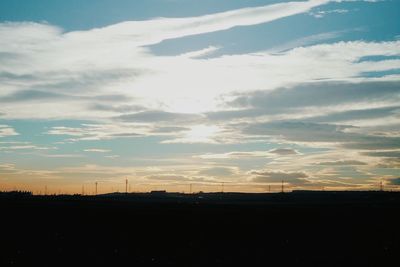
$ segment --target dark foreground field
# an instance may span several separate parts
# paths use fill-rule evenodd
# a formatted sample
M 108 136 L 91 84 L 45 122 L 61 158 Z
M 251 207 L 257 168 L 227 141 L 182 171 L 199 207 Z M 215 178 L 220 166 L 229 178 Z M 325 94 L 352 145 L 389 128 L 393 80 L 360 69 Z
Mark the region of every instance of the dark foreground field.
M 127 266 L 341 266 L 400 266 L 400 215 L 400 194 L 379 192 L 345 193 L 324 192 L 316 193 L 302 193 L 252 195 L 230 194 L 178 195 L 121 195 L 90 197 L 27 197 L 0 196 L 1 234 L 0 266 L 20 265 L 29 266 L 67 266 L 88 265 Z

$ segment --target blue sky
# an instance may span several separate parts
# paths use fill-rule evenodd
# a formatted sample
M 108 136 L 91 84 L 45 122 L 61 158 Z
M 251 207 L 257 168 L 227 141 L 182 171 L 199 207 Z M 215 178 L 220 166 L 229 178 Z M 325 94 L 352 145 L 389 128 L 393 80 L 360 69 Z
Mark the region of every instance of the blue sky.
M 167 189 L 173 191 L 187 191 L 190 184 L 201 191 L 217 191 L 223 181 L 231 191 L 263 192 L 271 185 L 277 187 L 283 179 L 290 189 L 373 189 L 382 181 L 389 187 L 397 188 L 400 147 L 400 1 L 337 1 L 321 0 L 299 1 L 189 1 L 185 0 L 117 1 L 27 1 L 5 0 L 0 2 L 0 185 L 2 189 L 18 188 L 39 191 L 46 185 L 53 191 L 80 192 L 82 184 L 91 187 L 95 181 L 100 181 L 104 192 L 124 187 L 124 180 L 128 178 L 137 190 Z

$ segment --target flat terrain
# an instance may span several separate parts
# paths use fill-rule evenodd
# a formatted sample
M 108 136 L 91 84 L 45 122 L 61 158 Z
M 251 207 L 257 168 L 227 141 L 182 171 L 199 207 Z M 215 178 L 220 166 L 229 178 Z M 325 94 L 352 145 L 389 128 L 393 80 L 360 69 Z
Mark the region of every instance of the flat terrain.
M 60 266 L 93 265 L 124 266 L 319 266 L 399 266 L 400 258 L 400 193 L 376 192 L 299 192 L 280 194 L 233 194 L 229 193 L 192 195 L 172 194 L 117 194 L 92 197 L 68 196 L 16 196 L 0 194 L 1 236 L 0 266 Z

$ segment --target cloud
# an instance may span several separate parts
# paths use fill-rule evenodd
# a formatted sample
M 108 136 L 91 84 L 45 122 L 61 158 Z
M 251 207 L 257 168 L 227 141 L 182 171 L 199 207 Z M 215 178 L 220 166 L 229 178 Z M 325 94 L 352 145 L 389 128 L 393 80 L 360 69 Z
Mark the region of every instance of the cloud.
M 101 100 L 105 102 L 117 102 L 126 101 L 130 99 L 123 95 L 94 95 L 90 96 L 74 95 L 68 95 L 64 94 L 45 91 L 31 90 L 21 90 L 23 91 L 18 91 L 11 94 L 0 97 L 0 102 L 19 102 L 36 101 L 57 100 L 66 101 L 70 101 L 75 100 L 73 101 Z
M 127 122 L 163 122 L 163 121 L 167 122 L 186 121 L 190 121 L 197 120 L 201 118 L 201 116 L 197 114 L 176 113 L 154 110 L 152 111 L 146 111 L 130 114 L 125 114 L 118 117 L 116 119 Z
M 283 111 L 290 112 L 296 112 L 300 108 L 335 106 L 347 104 L 362 103 L 372 101 L 386 101 L 395 103 L 395 101 L 400 99 L 400 81 L 368 81 L 352 82 L 324 81 L 322 82 L 314 82 L 294 85 L 294 86 L 278 88 L 271 91 L 259 91 L 251 92 L 237 98 L 229 103 L 232 107 L 249 108 L 253 108 L 252 112 L 249 112 L 248 116 L 256 116 L 257 110 L 260 115 L 279 113 Z
M 198 176 L 188 177 L 190 176 L 171 174 L 159 174 L 155 175 L 149 175 L 145 177 L 148 180 L 162 181 L 173 182 L 186 182 L 205 183 L 214 183 L 217 181 L 213 179 L 205 177 Z
M 400 185 L 400 177 L 398 178 L 388 179 L 389 183 L 392 185 Z
M 219 47 L 211 46 L 210 46 L 206 48 L 198 51 L 194 51 L 182 54 L 180 54 L 180 57 L 195 58 L 199 58 L 204 57 L 213 53 L 219 49 L 220 49 Z
M 209 153 L 196 156 L 194 156 L 195 158 L 208 159 L 235 159 L 244 158 L 261 157 L 265 157 L 271 156 L 271 154 L 265 151 L 234 151 L 232 152 L 223 153 L 215 154 Z
M 400 84 L 396 81 L 366 81 L 358 83 L 338 82 L 320 82 L 307 84 L 302 84 L 287 88 L 281 88 L 270 91 L 258 91 L 235 96 L 233 101 L 228 102 L 228 106 L 235 109 L 206 112 L 207 119 L 219 123 L 229 122 L 231 126 L 226 127 L 236 131 L 243 129 L 248 139 L 250 132 L 253 137 L 257 134 L 272 136 L 278 139 L 295 140 L 300 142 L 300 136 L 305 136 L 301 141 L 308 142 L 349 142 L 342 146 L 351 149 L 388 149 L 396 147 L 398 127 L 400 108 L 397 103 L 400 99 Z M 265 132 L 261 134 L 261 126 L 265 120 Z M 245 140 L 242 135 L 238 140 Z M 246 127 L 246 123 L 251 129 Z M 310 129 L 315 126 L 315 130 Z
M 5 171 L 13 171 L 17 170 L 15 168 L 15 164 L 9 163 L 1 163 L 0 165 L 0 169 L 2 172 Z
M 120 133 L 112 133 L 108 135 L 108 138 L 122 138 L 127 137 L 125 138 L 130 137 L 139 137 L 144 135 L 133 132 L 122 132 Z
M 272 149 L 268 151 L 234 151 L 225 153 L 213 154 L 211 153 L 194 156 L 195 158 L 208 159 L 234 159 L 257 158 L 273 158 L 283 156 L 287 156 L 298 155 L 300 154 L 297 150 L 289 148 L 278 148 L 276 149 Z
M 108 118 L 110 112 L 122 113 L 129 117 L 130 113 L 143 110 L 177 113 L 195 113 L 211 111 L 220 105 L 218 96 L 234 92 L 251 92 L 255 90 L 272 90 L 284 86 L 321 79 L 332 79 L 337 80 L 353 78 L 368 72 L 393 70 L 399 68 L 399 60 L 385 60 L 377 62 L 357 62 L 359 58 L 372 55 L 395 55 L 399 53 L 398 42 L 345 42 L 292 49 L 278 54 L 262 51 L 246 54 L 204 58 L 200 56 L 215 51 L 216 47 L 208 46 L 190 54 L 174 56 L 157 56 L 152 54 L 147 46 L 170 39 L 231 29 L 235 27 L 256 25 L 307 12 L 313 8 L 332 2 L 327 0 L 312 0 L 281 3 L 264 6 L 239 9 L 196 17 L 176 18 L 160 18 L 142 21 L 127 21 L 105 27 L 82 31 L 66 32 L 62 29 L 53 25 L 27 22 L 0 24 L 0 79 L 2 83 L 2 96 L 7 112 L 6 116 L 10 118 L 70 118 L 101 119 Z M 124 102 L 109 108 L 94 100 Z M 322 33 L 317 39 L 332 36 L 333 33 Z M 112 93 L 121 98 L 112 98 Z M 26 110 L 36 110 L 34 114 Z M 51 114 L 47 110 L 56 110 Z M 6 98 L 13 101 L 6 103 Z
M 317 165 L 335 166 L 352 166 L 363 165 L 367 165 L 367 163 L 361 161 L 355 160 L 338 160 L 336 161 L 330 161 L 322 162 L 318 162 Z
M 363 109 L 359 109 L 335 112 L 325 115 L 316 116 L 307 118 L 307 120 L 317 122 L 344 122 L 360 120 L 380 119 L 386 117 L 395 116 L 400 110 L 400 106 L 389 106 L 387 107 L 371 108 Z
M 57 93 L 48 92 L 31 90 L 25 90 L 21 91 L 18 91 L 13 93 L 9 95 L 0 97 L 0 102 L 9 102 L 30 101 L 39 101 L 49 99 L 47 100 L 56 99 L 64 99 L 69 98 L 69 96 Z
M 153 34 L 153 31 L 140 31 L 127 35 L 121 29 L 132 23 L 133 31 L 140 24 L 163 28 L 168 26 L 160 22 L 160 20 L 137 22 L 128 22 L 90 31 L 63 33 L 60 29 L 54 30 L 51 25 L 24 24 L 8 24 L 2 26 L 3 33 L 10 39 L 1 48 L 4 53 L 21 53 L 20 45 L 25 45 L 22 41 L 30 44 L 20 56 L 18 63 L 1 64 L 0 73 L 7 73 L 7 82 L 2 97 L 14 101 L 7 106 L 10 116 L 19 117 L 33 116 L 20 107 L 25 103 L 16 106 L 15 101 L 23 102 L 44 99 L 44 103 L 28 103 L 37 111 L 34 115 L 41 118 L 51 115 L 46 111 L 57 106 L 60 111 L 52 116 L 72 116 L 103 117 L 110 111 L 127 113 L 133 111 L 139 106 L 154 112 L 162 106 L 172 113 L 192 113 L 215 109 L 219 95 L 234 92 L 251 92 L 258 89 L 268 91 L 290 85 L 323 79 L 336 80 L 354 78 L 366 72 L 393 70 L 400 67 L 399 60 L 383 60 L 375 62 L 357 62 L 360 58 L 372 55 L 399 55 L 398 42 L 369 43 L 365 42 L 342 42 L 333 44 L 299 48 L 276 54 L 261 52 L 242 55 L 232 55 L 206 59 L 190 58 L 178 56 L 164 57 L 151 55 L 148 50 L 135 43 L 136 38 L 147 38 L 146 34 Z M 127 103 L 108 109 L 104 106 L 96 106 L 96 98 L 105 101 L 123 101 Z M 41 38 L 25 33 L 37 26 L 37 31 L 43 31 Z M 111 93 L 121 96 L 120 98 L 110 98 Z M 294 5 L 303 5 L 309 2 L 294 2 Z M 67 102 L 72 100 L 80 102 L 73 105 Z M 19 43 L 18 49 L 10 43 Z M 104 54 L 113 54 L 113 57 L 105 57 Z M 324 55 L 324 61 L 320 61 L 320 55 Z M 294 62 L 305 62 L 300 65 Z M 43 61 L 51 63 L 43 65 Z M 27 35 L 21 37 L 22 32 Z M 85 95 L 79 95 L 84 91 Z
M 302 172 L 292 172 L 278 171 L 266 170 L 263 170 L 259 171 L 251 171 L 249 174 L 253 176 L 252 181 L 258 183 L 275 183 L 283 181 L 286 183 L 295 184 L 303 184 L 308 183 L 307 177 L 308 178 L 309 177 L 306 173 Z
M 172 174 L 163 174 L 161 175 L 149 175 L 145 177 L 145 178 L 149 180 L 166 181 L 177 181 L 179 182 L 184 181 L 190 181 L 189 177 L 183 176 Z
M 385 168 L 396 169 L 400 169 L 400 154 L 399 157 L 393 158 L 384 158 L 381 162 L 376 165 L 377 168 Z
M 328 14 L 335 14 L 333 13 L 340 14 L 344 14 L 349 12 L 349 10 L 345 9 L 336 9 L 332 10 L 322 10 L 314 12 L 310 12 L 310 15 L 314 16 L 316 18 L 322 18 Z
M 353 140 L 358 136 L 357 134 L 347 133 L 343 130 L 345 130 L 353 127 L 349 125 L 343 125 L 325 124 L 297 121 L 271 121 L 273 122 L 259 123 L 255 123 L 245 127 L 243 131 L 245 134 L 275 136 L 288 141 L 307 142 L 348 142 Z
M 152 133 L 159 134 L 163 134 L 176 133 L 184 131 L 189 131 L 190 129 L 191 128 L 183 127 L 171 127 L 165 126 L 167 127 L 159 127 L 152 130 Z
M 14 130 L 15 129 L 7 125 L 0 125 L 0 137 L 15 136 L 20 134 L 18 133 Z
M 310 145 L 314 143 L 316 144 L 320 143 L 321 146 L 338 146 L 349 149 L 373 150 L 378 149 L 392 149 L 399 148 L 400 141 L 400 137 L 392 137 L 363 134 L 351 132 L 355 127 L 350 125 L 345 125 L 317 123 L 298 121 L 271 121 L 273 122 L 258 123 L 254 123 L 243 128 L 243 133 L 249 135 L 267 136 L 272 137 L 278 140 L 284 140 L 288 142 L 297 142 Z
M 103 153 L 111 152 L 111 150 L 103 149 L 92 148 L 90 149 L 86 149 L 83 151 L 88 152 Z
M 106 124 L 105 124 L 82 124 L 81 127 L 72 127 L 58 126 L 52 127 L 45 133 L 51 135 L 70 136 L 73 137 L 67 140 L 69 141 L 95 140 L 105 140 L 119 138 L 138 137 L 143 135 L 137 131 L 143 130 L 139 126 L 133 125 Z
M 14 150 L 44 150 L 57 149 L 54 147 L 47 147 L 34 145 L 28 144 L 25 144 L 21 145 L 16 145 L 6 146 L 0 147 L 0 150 L 7 150 L 5 151 Z
M 148 21 L 144 21 L 126 22 L 103 28 L 100 30 L 100 34 L 105 34 L 106 37 L 111 38 L 117 32 L 119 37 L 128 36 L 132 36 L 133 41 L 140 45 L 147 45 L 161 42 L 163 40 L 224 30 L 239 26 L 246 26 L 255 25 L 306 12 L 310 10 L 311 8 L 329 3 L 329 0 L 311 0 L 307 1 L 281 3 L 258 7 L 246 8 L 196 17 L 186 18 L 161 18 Z M 91 31 L 94 35 L 99 33 Z
M 277 148 L 279 149 L 275 149 L 268 151 L 270 153 L 282 156 L 291 155 L 295 155 L 299 154 L 299 152 L 293 149 L 289 148 Z
M 99 42 L 104 50 L 111 50 L 115 40 L 119 40 L 125 53 L 128 44 L 135 47 L 158 43 L 164 40 L 174 38 L 225 30 L 238 26 L 249 26 L 269 22 L 278 19 L 309 11 L 311 8 L 325 4 L 329 2 L 328 0 L 310 0 L 308 1 L 280 3 L 264 6 L 240 9 L 196 17 L 180 18 L 161 18 L 143 21 L 128 21 L 101 28 L 86 31 L 72 32 L 64 33 L 62 29 L 48 24 L 28 23 L 4 23 L 0 24 L 0 36 L 2 36 L 0 43 L 1 51 L 3 54 L 3 59 L 13 60 L 13 52 L 18 48 L 22 48 L 23 51 L 31 51 L 41 44 L 46 44 L 54 50 L 76 48 L 79 42 L 79 50 L 87 50 L 86 58 L 92 58 L 97 49 Z M 73 62 L 76 58 L 62 60 L 68 62 Z M 107 57 L 103 57 L 104 62 L 110 59 Z M 40 49 L 39 52 L 43 53 L 45 49 Z M 88 48 L 96 48 L 91 50 Z
M 86 133 L 87 132 L 83 130 L 85 129 L 80 128 L 76 128 L 60 126 L 56 126 L 58 127 L 52 127 L 48 134 L 53 135 L 60 135 L 79 136 L 84 136 Z
M 192 126 L 187 130 L 177 134 L 176 138 L 171 139 L 162 141 L 162 143 L 168 144 L 175 143 L 188 143 L 186 144 L 203 143 L 215 144 L 219 143 L 216 139 L 216 138 L 218 134 L 221 130 L 218 126 L 210 125 L 198 124 L 196 124 Z
M 41 154 L 40 156 L 46 157 L 49 158 L 81 158 L 85 156 L 78 154 Z
M 373 157 L 377 157 L 400 158 L 400 150 L 385 150 L 383 151 L 374 151 L 364 152 L 361 154 Z
M 121 113 L 125 113 L 141 111 L 145 110 L 146 108 L 142 106 L 133 104 L 134 105 L 112 105 L 106 104 L 94 103 L 89 106 L 90 109 L 100 111 L 105 111 Z
M 346 2 L 363 2 L 374 3 L 386 1 L 387 0 L 332 0 L 332 2 L 339 2 L 337 3 Z
M 400 137 L 383 136 L 365 135 L 359 135 L 358 138 L 353 139 L 352 142 L 345 143 L 341 145 L 344 148 L 350 149 L 367 150 L 379 150 L 388 149 L 386 150 L 395 149 L 399 149 L 400 147 Z
M 118 155 L 109 155 L 105 156 L 105 158 L 109 158 L 114 159 L 120 158 L 120 156 Z
M 198 175 L 209 176 L 231 176 L 237 173 L 237 169 L 232 167 L 211 167 L 213 168 L 209 168 L 201 170 L 198 173 Z

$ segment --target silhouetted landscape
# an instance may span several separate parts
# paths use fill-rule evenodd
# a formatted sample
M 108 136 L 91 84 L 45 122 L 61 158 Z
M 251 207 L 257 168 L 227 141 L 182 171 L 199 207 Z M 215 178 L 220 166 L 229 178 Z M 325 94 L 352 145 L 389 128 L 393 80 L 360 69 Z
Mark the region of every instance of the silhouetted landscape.
M 234 266 L 397 266 L 400 244 L 398 228 L 399 222 L 400 194 L 395 192 L 341 192 L 295 191 L 291 193 L 255 194 L 233 193 L 210 193 L 188 194 L 159 192 L 147 193 L 117 193 L 94 196 L 66 195 L 54 196 L 35 196 L 27 192 L 0 192 L 0 201 L 2 232 L 1 266 L 21 265 L 28 266 L 74 266 L 80 264 L 118 266 Z

